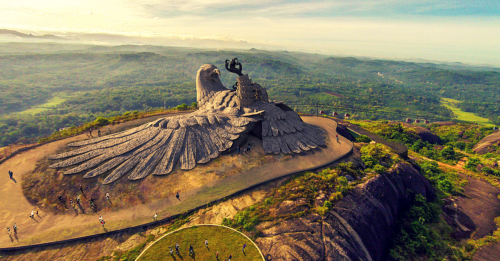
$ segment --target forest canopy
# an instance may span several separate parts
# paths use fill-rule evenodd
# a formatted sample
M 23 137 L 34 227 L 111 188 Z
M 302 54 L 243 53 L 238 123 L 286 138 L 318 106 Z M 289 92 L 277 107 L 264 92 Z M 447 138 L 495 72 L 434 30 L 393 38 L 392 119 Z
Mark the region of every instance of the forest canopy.
M 20 53 L 0 52 L 0 145 L 4 146 L 19 141 L 48 135 L 61 128 L 76 126 L 100 117 L 109 117 L 136 110 L 150 110 L 166 107 L 174 107 L 183 103 L 190 104 L 196 100 L 195 75 L 201 64 L 212 63 L 221 68 L 223 84 L 230 89 L 237 77 L 224 69 L 224 61 L 237 56 L 243 65 L 243 72 L 248 73 L 251 79 L 267 88 L 270 98 L 286 102 L 294 110 L 309 113 L 316 113 L 316 104 L 329 114 L 335 111 L 342 113 L 348 112 L 356 119 L 378 119 L 401 120 L 408 118 L 428 119 L 432 121 L 451 120 L 454 116 L 451 110 L 441 104 L 441 98 L 450 98 L 462 101 L 456 105 L 464 111 L 471 112 L 488 119 L 495 124 L 500 124 L 500 70 L 493 68 L 484 68 L 426 63 L 417 63 L 382 60 L 367 60 L 345 57 L 330 57 L 321 55 L 278 51 L 272 52 L 252 49 L 247 51 L 223 51 L 151 46 L 125 46 L 107 47 L 90 45 L 74 51 L 60 52 L 55 44 L 42 48 L 44 52 Z M 5 51 L 8 45 L 1 44 L 0 49 Z M 41 44 L 33 44 L 34 49 Z

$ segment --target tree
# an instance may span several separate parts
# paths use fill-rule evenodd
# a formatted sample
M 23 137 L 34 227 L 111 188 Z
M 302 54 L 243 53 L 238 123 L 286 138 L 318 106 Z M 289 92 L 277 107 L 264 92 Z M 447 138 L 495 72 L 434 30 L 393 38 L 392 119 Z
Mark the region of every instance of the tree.
M 454 160 L 456 155 L 454 150 L 451 146 L 447 146 L 441 151 L 441 155 L 444 159 L 449 160 Z
M 98 117 L 95 121 L 96 124 L 100 126 L 104 126 L 109 124 L 109 120 L 103 117 Z

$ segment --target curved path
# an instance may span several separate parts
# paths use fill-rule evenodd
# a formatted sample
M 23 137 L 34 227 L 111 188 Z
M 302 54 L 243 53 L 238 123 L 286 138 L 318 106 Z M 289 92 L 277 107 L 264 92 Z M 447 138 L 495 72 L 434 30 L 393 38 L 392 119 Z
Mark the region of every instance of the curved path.
M 162 236 L 156 240 L 151 244 L 144 249 L 141 253 L 135 260 L 137 261 L 146 253 L 148 249 L 161 240 L 166 237 L 172 234 L 185 229 L 202 226 L 211 226 L 220 227 L 231 230 L 241 235 L 251 242 L 258 251 L 263 261 L 265 261 L 264 255 L 254 241 L 244 234 L 232 228 L 225 226 L 221 225 L 209 224 L 199 224 L 197 225 L 196 225 L 184 227 L 168 233 Z
M 167 198 L 117 211 L 103 214 L 106 224 L 105 231 L 100 225 L 98 220 L 99 214 L 85 215 L 57 215 L 41 212 L 34 220 L 29 217 L 30 213 L 34 208 L 23 195 L 21 187 L 21 181 L 24 174 L 34 170 L 38 161 L 55 153 L 67 144 L 74 141 L 86 139 L 86 135 L 81 135 L 47 144 L 16 155 L 0 165 L 0 229 L 4 231 L 0 235 L 0 248 L 5 248 L 51 242 L 97 234 L 144 224 L 151 221 L 152 213 L 158 212 L 158 217 L 162 218 L 181 213 L 231 195 L 240 191 L 289 174 L 314 169 L 330 164 L 348 154 L 352 151 L 352 143 L 343 137 L 339 135 L 339 143 L 335 139 L 337 123 L 333 120 L 316 117 L 303 117 L 304 121 L 319 126 L 327 132 L 327 146 L 302 155 L 295 155 L 289 160 L 266 164 L 222 179 L 207 183 L 200 187 L 182 192 L 183 201 L 179 201 L 174 198 Z M 111 127 L 113 132 L 119 131 L 148 122 L 165 115 L 141 119 Z M 6 234 L 6 227 L 12 227 L 15 222 L 19 229 L 17 237 L 11 237 Z M 15 182 L 9 179 L 8 170 L 13 170 Z M 256 139 L 256 149 L 263 150 L 260 141 Z

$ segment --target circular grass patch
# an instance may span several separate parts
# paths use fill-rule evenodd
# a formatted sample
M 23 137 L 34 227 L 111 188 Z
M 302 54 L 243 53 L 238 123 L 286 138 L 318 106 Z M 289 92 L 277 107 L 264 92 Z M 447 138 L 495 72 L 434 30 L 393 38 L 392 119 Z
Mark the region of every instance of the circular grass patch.
M 216 252 L 219 251 L 219 260 L 225 260 L 232 254 L 232 260 L 253 260 L 263 260 L 259 251 L 255 245 L 246 237 L 240 233 L 226 227 L 209 225 L 202 225 L 182 229 L 166 235 L 157 241 L 147 249 L 145 251 L 138 260 L 144 261 L 147 260 L 182 260 L 186 261 L 197 260 L 216 260 Z M 180 247 L 179 255 L 175 253 L 175 245 L 177 242 Z M 189 256 L 189 246 L 192 245 L 194 250 L 194 254 Z M 173 254 L 170 254 L 169 245 L 174 250 Z M 208 239 L 208 248 L 205 247 L 205 239 Z M 242 250 L 244 244 L 246 244 L 245 253 Z

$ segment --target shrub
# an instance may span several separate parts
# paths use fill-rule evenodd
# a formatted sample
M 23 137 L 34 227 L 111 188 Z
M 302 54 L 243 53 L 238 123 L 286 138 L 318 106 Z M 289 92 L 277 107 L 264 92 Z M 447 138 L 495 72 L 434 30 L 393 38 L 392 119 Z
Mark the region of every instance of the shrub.
M 441 157 L 442 157 L 447 160 L 454 160 L 456 155 L 454 149 L 450 146 L 446 146 L 441 152 Z
M 458 149 L 463 150 L 467 147 L 466 146 L 465 142 L 459 141 L 460 142 L 456 142 L 455 145 Z
M 359 142 L 363 142 L 367 143 L 371 142 L 371 140 L 368 136 L 364 135 L 358 135 L 360 136 L 356 137 L 356 141 Z
M 99 126 L 104 126 L 109 124 L 109 120 L 106 118 L 102 117 L 98 117 L 94 122 Z
M 373 169 L 376 172 L 380 174 L 384 173 L 386 170 L 386 168 L 378 164 L 374 166 Z
M 470 159 L 469 157 L 464 167 L 465 168 L 472 171 L 477 172 L 477 168 L 476 170 L 477 165 L 481 163 L 479 159 L 474 157 L 471 157 Z
M 188 106 L 184 103 L 183 103 L 180 105 L 176 106 L 176 109 L 181 111 L 186 110 L 187 110 Z
M 379 162 L 372 156 L 368 155 L 366 155 L 361 156 L 363 162 L 367 168 L 373 168 Z

